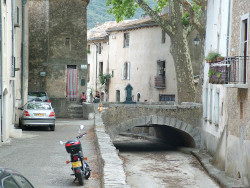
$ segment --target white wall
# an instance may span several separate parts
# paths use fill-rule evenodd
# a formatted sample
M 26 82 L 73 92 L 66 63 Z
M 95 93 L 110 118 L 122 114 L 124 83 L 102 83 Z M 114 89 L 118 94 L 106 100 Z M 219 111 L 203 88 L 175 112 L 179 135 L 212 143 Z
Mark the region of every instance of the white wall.
M 141 98 L 140 101 L 142 102 L 146 100 L 149 102 L 159 102 L 159 94 L 169 94 L 177 96 L 176 77 L 173 59 L 170 53 L 170 38 L 166 35 L 166 43 L 162 44 L 161 40 L 162 32 L 161 28 L 157 27 L 150 27 L 148 28 L 144 28 L 133 30 L 126 31 L 130 34 L 129 48 L 123 48 L 124 32 L 111 32 L 109 38 L 110 51 L 109 52 L 109 67 L 110 73 L 114 70 L 114 76 L 111 80 L 111 84 L 109 90 L 109 99 L 112 103 L 116 101 L 116 90 L 120 90 L 120 96 L 121 102 L 125 101 L 126 95 L 125 88 L 129 83 L 133 88 L 132 95 L 134 96 L 134 100 L 136 100 L 137 93 L 140 93 Z M 157 60 L 161 60 L 166 62 L 166 89 L 156 89 L 154 82 L 154 77 L 157 76 Z M 122 65 L 126 62 L 130 62 L 130 80 L 122 80 Z
M 220 158 L 221 163 L 220 166 L 224 169 L 225 152 L 226 148 L 225 141 L 225 130 L 227 122 L 227 113 L 225 108 L 227 101 L 226 97 L 226 93 L 227 89 L 223 84 L 210 84 L 208 76 L 209 64 L 204 61 L 204 74 L 203 97 L 203 121 L 204 141 L 203 146 L 212 154 L 216 155 L 217 158 Z M 228 20 L 228 14 L 229 0 L 208 0 L 207 5 L 207 18 L 206 29 L 205 52 L 205 56 L 211 51 L 216 51 L 220 53 L 224 58 L 227 54 Z M 219 123 L 216 123 L 216 111 L 217 103 L 219 104 L 219 108 L 217 112 L 219 112 Z

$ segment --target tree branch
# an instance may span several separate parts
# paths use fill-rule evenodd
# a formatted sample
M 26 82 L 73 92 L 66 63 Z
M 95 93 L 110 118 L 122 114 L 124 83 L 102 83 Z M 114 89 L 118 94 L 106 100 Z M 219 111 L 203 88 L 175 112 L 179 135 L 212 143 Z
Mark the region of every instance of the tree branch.
M 197 31 L 202 35 L 205 33 L 205 25 L 204 23 L 200 23 L 203 21 L 198 18 L 197 17 L 196 13 L 191 5 L 192 4 L 187 3 L 187 1 L 185 0 L 177 0 L 178 2 L 182 4 L 185 10 L 189 12 L 189 20 L 190 24 L 194 26 Z M 198 0 L 193 0 L 194 2 L 196 1 L 200 3 L 202 2 Z M 207 0 L 203 0 L 205 1 Z
M 170 22 L 166 20 L 162 17 L 155 11 L 150 8 L 147 3 L 144 2 L 144 0 L 134 0 L 152 19 L 162 28 L 165 28 L 165 33 L 166 31 L 168 35 L 172 35 L 173 33 L 172 26 L 171 22 Z

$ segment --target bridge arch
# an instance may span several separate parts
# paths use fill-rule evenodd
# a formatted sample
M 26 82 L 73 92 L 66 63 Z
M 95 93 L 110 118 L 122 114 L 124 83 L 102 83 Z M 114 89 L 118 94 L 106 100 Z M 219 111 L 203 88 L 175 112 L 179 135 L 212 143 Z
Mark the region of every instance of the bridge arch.
M 113 133 L 112 137 L 114 138 L 117 135 L 122 132 L 126 131 L 135 127 L 152 127 L 152 125 L 157 126 L 155 125 L 162 126 L 167 126 L 179 130 L 188 135 L 193 139 L 195 147 L 199 148 L 201 144 L 201 133 L 199 128 L 189 124 L 176 118 L 163 116 L 159 115 L 151 115 L 149 116 L 142 116 L 134 118 L 129 119 L 122 122 L 115 127 L 115 130 L 112 131 Z

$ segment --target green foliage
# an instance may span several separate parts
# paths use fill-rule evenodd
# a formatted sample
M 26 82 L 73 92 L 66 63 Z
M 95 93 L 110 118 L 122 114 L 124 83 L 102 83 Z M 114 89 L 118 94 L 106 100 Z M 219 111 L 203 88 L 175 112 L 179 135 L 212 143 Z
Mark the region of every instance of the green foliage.
M 101 24 L 108 21 L 114 21 L 116 17 L 108 12 L 112 12 L 112 11 L 107 12 L 111 8 L 112 4 L 108 6 L 105 5 L 109 2 L 106 3 L 106 0 L 91 0 L 87 8 L 87 26 L 89 30 L 99 24 Z M 134 14 L 134 16 L 129 18 L 133 19 L 138 19 L 145 15 L 144 11 L 140 8 L 138 8 Z M 149 0 L 148 2 L 150 6 L 154 6 L 152 5 L 155 4 L 153 0 Z M 136 5 L 134 6 L 138 7 L 138 5 Z M 112 3 L 112 1 L 109 1 L 110 4 L 110 2 Z M 118 6 L 117 8 L 119 8 Z
M 216 76 L 217 74 L 217 78 L 220 78 L 222 74 L 221 72 L 217 72 Z
M 124 18 L 129 18 L 127 19 L 133 18 L 138 10 L 145 15 L 143 10 L 139 8 L 138 4 L 133 0 L 106 0 L 106 6 L 110 7 L 109 8 L 107 12 L 114 15 L 117 22 L 124 20 Z M 156 0 L 148 0 L 146 1 L 150 7 L 152 7 L 156 4 L 155 1 Z M 168 0 L 160 0 L 161 3 Z
M 209 69 L 208 76 L 210 77 L 216 73 L 217 72 L 213 69 Z
M 188 18 L 189 20 L 189 14 L 187 11 L 182 18 L 182 21 L 185 26 L 187 26 L 189 23 Z
M 211 51 L 212 52 L 208 52 L 210 53 L 206 56 L 205 60 L 208 61 L 212 62 L 216 60 L 217 58 L 221 57 L 221 54 L 220 53 Z
M 104 74 L 100 73 L 99 76 L 100 83 L 103 85 L 106 84 L 108 84 L 110 79 L 111 79 L 111 75 L 109 74 Z

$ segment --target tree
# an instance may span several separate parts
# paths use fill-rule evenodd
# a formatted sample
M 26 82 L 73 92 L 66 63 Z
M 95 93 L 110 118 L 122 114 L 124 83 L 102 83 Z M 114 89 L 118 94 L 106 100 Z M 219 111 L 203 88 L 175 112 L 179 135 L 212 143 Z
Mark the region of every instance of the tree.
M 194 29 L 198 31 L 201 37 L 201 42 L 203 43 L 205 35 L 205 17 L 207 0 L 153 0 L 157 1 L 157 5 L 153 9 L 149 7 L 147 3 L 143 0 L 107 0 L 107 6 L 111 6 L 108 12 L 113 14 L 118 22 L 125 18 L 129 18 L 134 15 L 135 12 L 138 7 L 142 8 L 145 12 L 147 14 L 170 36 L 171 40 L 171 53 L 174 59 L 177 81 L 178 102 L 194 102 L 195 100 L 196 90 L 194 85 L 193 76 L 193 72 L 187 39 L 188 34 Z M 160 13 L 164 7 L 169 7 L 169 11 L 168 16 L 160 15 Z

